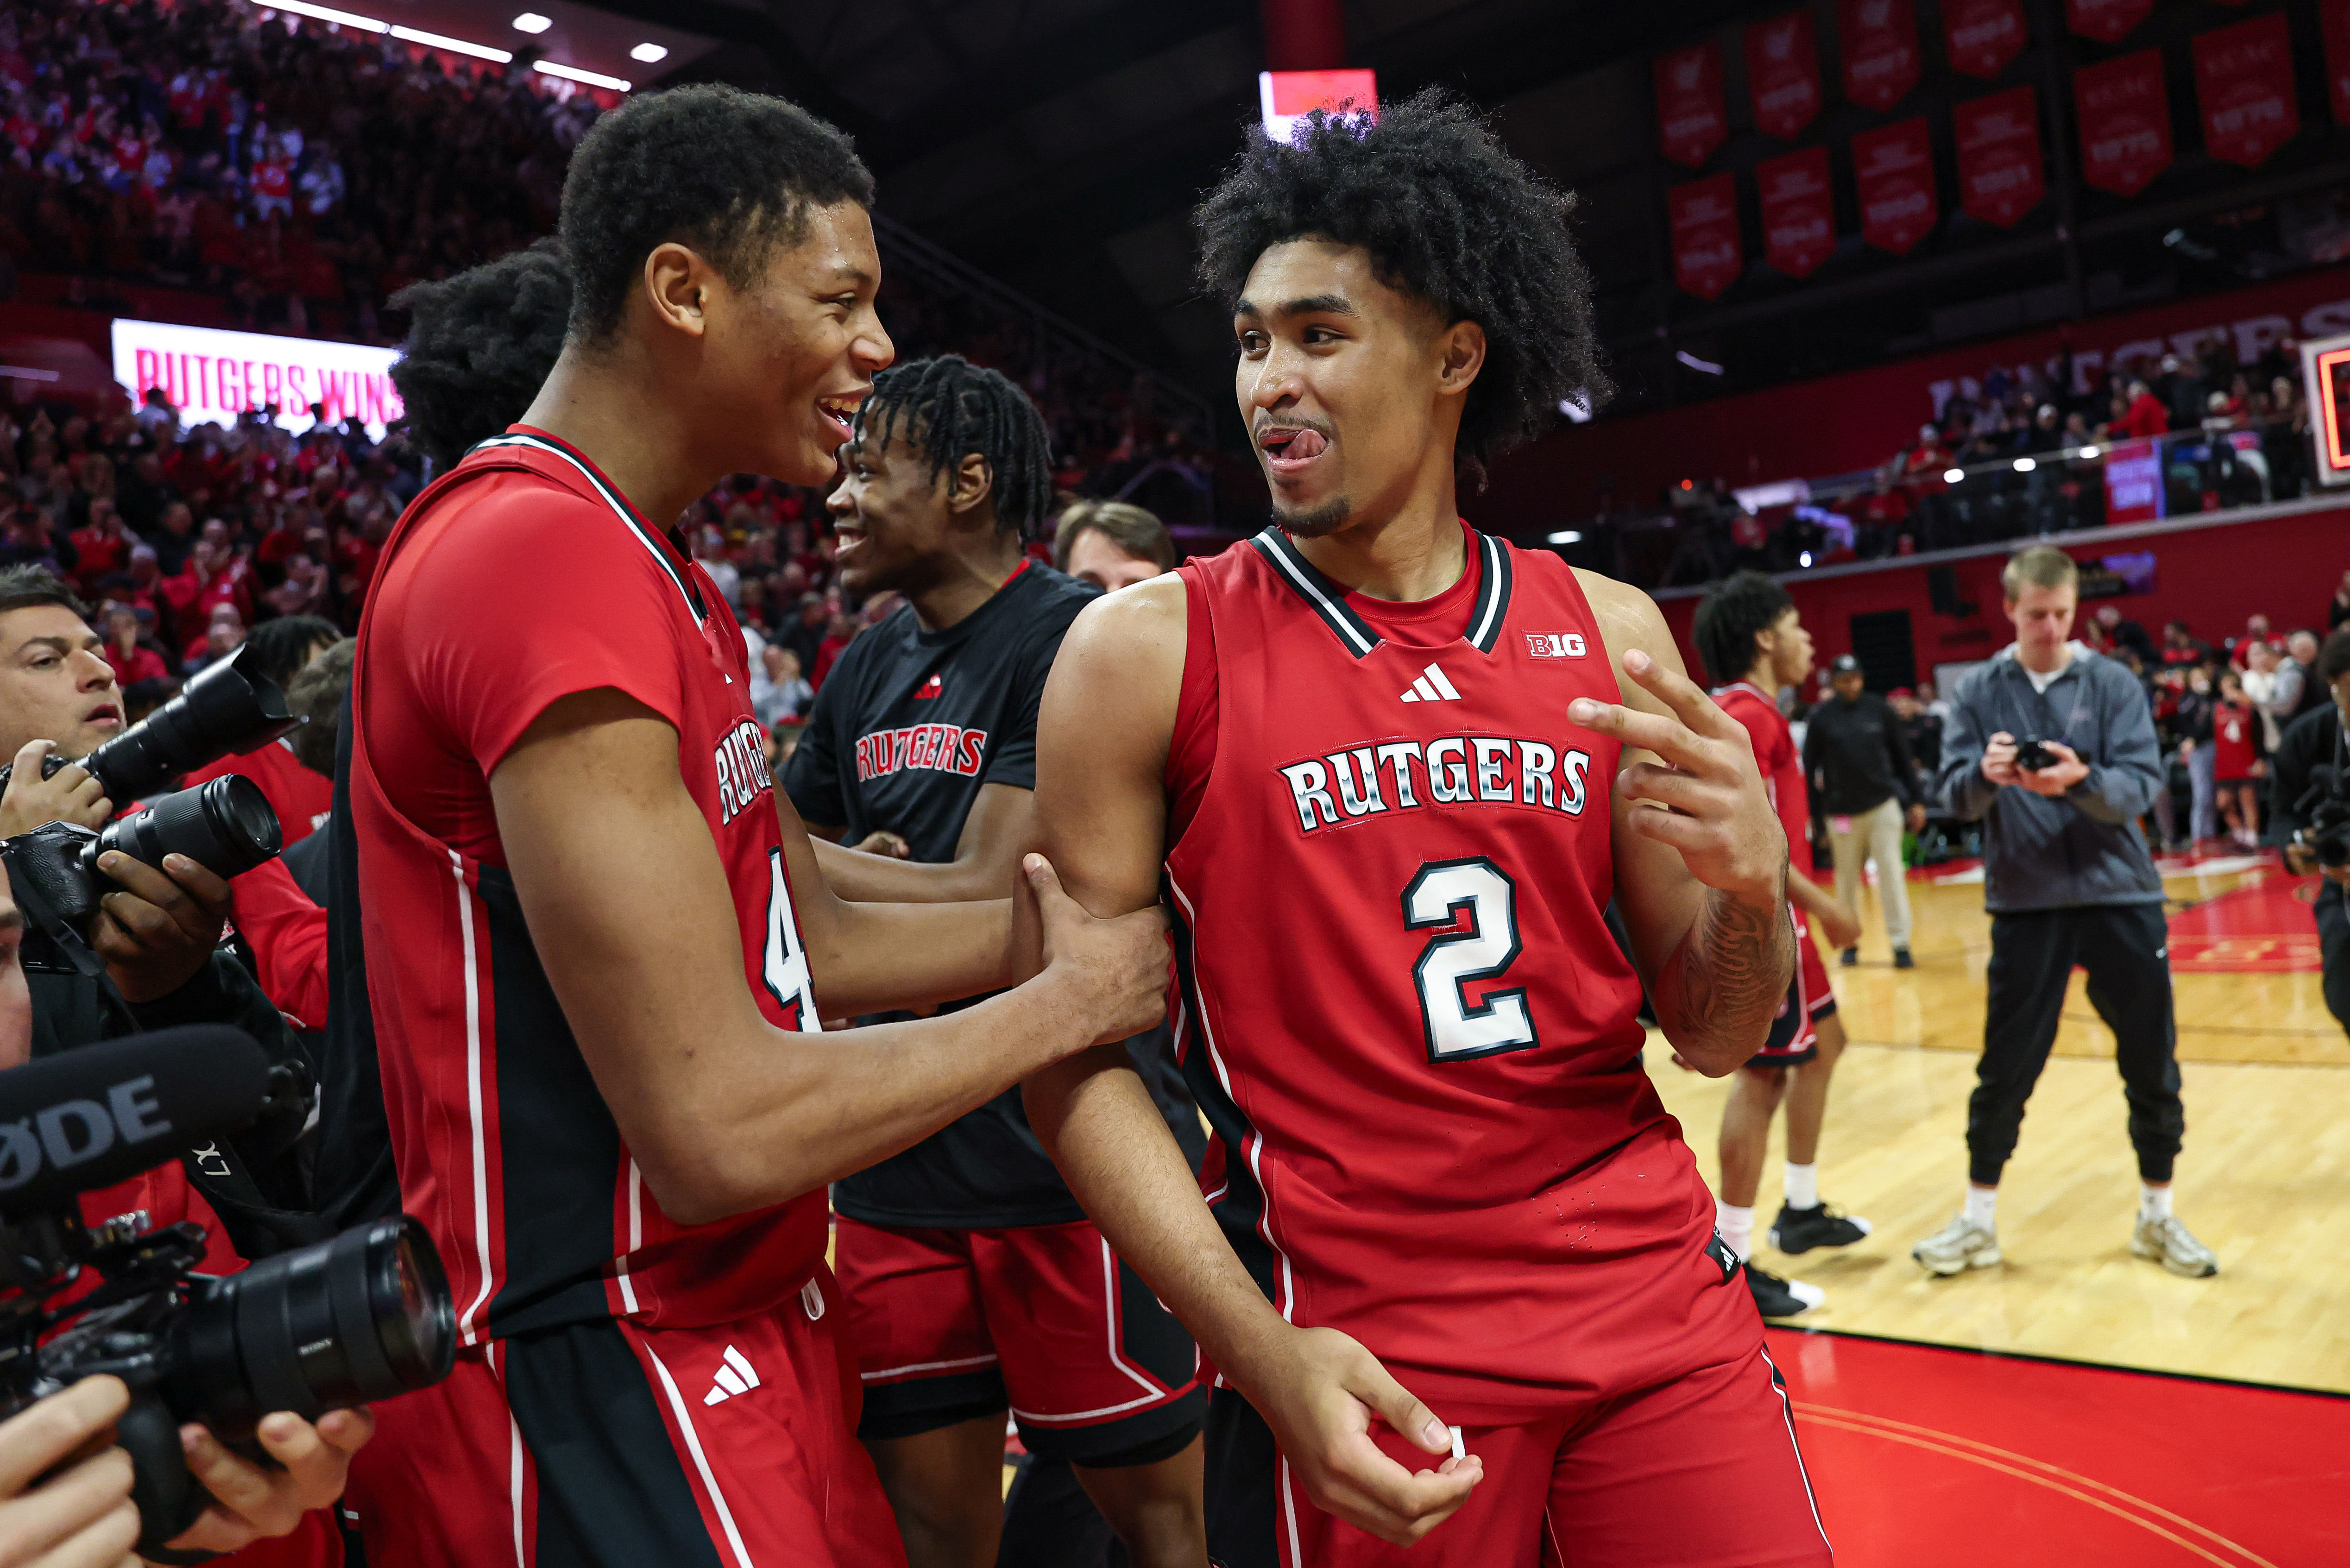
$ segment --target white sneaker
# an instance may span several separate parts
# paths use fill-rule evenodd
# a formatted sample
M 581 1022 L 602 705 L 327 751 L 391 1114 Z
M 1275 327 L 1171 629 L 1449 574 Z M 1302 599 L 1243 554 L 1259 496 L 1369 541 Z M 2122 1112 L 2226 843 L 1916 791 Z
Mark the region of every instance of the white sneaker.
M 2168 1271 L 2187 1277 L 2209 1277 L 2220 1272 L 2215 1252 L 2194 1238 L 2175 1216 L 2150 1218 L 2142 1214 L 2136 1224 L 2130 1248 L 2135 1256 L 2159 1261 Z
M 2002 1261 L 1995 1231 L 1977 1225 L 1962 1213 L 1939 1231 L 1913 1246 L 1912 1258 L 1937 1276 L 1954 1275 L 1969 1269 L 1994 1266 Z

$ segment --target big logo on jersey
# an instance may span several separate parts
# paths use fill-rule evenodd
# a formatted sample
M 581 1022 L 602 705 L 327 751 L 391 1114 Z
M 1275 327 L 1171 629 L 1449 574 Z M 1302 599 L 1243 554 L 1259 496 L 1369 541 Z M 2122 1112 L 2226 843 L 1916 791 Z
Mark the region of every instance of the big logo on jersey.
M 862 782 L 909 769 L 932 770 L 964 776 L 976 776 L 980 771 L 990 732 L 945 723 L 928 723 L 870 732 L 857 740 L 855 753 L 858 780 Z
M 1375 742 L 1283 765 L 1277 771 L 1286 784 L 1303 833 L 1387 813 L 1445 805 L 1521 805 L 1581 815 L 1586 804 L 1590 754 L 1575 748 L 1562 751 L 1544 742 L 1508 737 L 1463 735 L 1420 742 L 1405 740 Z
M 772 787 L 772 777 L 764 753 L 762 731 L 755 722 L 743 719 L 714 748 L 713 754 L 723 826 Z

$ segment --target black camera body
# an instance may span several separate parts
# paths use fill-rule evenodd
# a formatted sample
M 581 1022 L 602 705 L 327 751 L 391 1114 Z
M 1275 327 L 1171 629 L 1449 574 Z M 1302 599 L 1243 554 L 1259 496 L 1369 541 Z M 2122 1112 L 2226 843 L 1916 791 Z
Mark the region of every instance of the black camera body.
M 2350 866 L 2350 770 L 2324 766 L 2312 770 L 2312 784 L 2294 808 L 2306 819 L 2296 836 L 2296 841 L 2311 852 L 2322 866 L 2329 868 Z
M 2060 765 L 2062 759 L 2048 748 L 2043 740 L 2035 736 L 2025 736 L 2017 742 L 2017 752 L 2014 764 L 2019 770 L 2026 772 L 2040 772 Z

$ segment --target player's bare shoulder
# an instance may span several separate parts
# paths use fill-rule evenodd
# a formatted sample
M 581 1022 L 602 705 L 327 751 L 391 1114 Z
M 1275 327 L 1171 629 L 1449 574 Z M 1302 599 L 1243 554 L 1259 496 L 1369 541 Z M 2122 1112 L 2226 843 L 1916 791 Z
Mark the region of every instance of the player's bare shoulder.
M 1654 700 L 1623 673 L 1621 659 L 1626 651 L 1638 648 L 1678 672 L 1683 666 L 1678 649 L 1659 607 L 1645 591 L 1585 568 L 1574 568 L 1575 578 L 1592 611 L 1627 704 L 1654 708 Z
M 1047 719 L 1078 720 L 1101 738 L 1149 736 L 1162 753 L 1174 726 L 1188 642 L 1188 603 L 1185 578 L 1172 572 L 1100 596 L 1076 616 L 1061 645 L 1045 693 Z

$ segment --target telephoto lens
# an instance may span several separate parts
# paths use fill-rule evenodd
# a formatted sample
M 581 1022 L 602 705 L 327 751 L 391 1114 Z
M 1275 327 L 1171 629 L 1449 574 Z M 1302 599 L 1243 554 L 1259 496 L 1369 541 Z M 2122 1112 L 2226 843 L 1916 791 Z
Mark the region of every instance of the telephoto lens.
M 161 1395 L 179 1419 L 202 1421 L 225 1442 L 246 1442 L 265 1415 L 286 1409 L 314 1422 L 326 1413 L 432 1386 L 452 1370 L 456 1343 L 454 1309 L 444 1270 L 428 1234 L 415 1219 L 403 1215 L 381 1219 L 318 1243 L 264 1260 L 234 1275 L 203 1281 L 202 1292 L 172 1323 Z
M 258 785 L 243 774 L 225 774 L 193 789 L 162 796 L 140 814 L 114 821 L 83 849 L 84 865 L 94 870 L 99 856 L 115 849 L 160 870 L 167 854 L 181 853 L 224 879 L 234 877 L 277 856 L 282 846 L 282 829 L 276 815 Z

